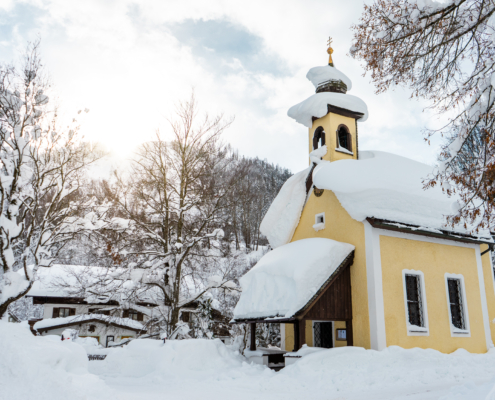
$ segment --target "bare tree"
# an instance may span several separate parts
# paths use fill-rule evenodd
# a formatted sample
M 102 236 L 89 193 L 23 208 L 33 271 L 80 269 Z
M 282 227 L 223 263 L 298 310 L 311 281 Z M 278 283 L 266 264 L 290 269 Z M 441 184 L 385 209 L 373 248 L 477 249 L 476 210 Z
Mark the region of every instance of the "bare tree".
M 354 41 L 350 54 L 365 62 L 366 71 L 370 71 L 378 92 L 383 92 L 395 85 L 405 85 L 413 90 L 412 96 L 425 98 L 431 102 L 431 107 L 441 113 L 453 113 L 447 124 L 437 131 L 427 130 L 427 141 L 436 131 L 447 138 L 440 155 L 440 163 L 433 177 L 427 182 L 426 187 L 441 184 L 444 191 L 450 195 L 456 193 L 460 196 L 458 213 L 447 220 L 452 225 L 469 222 L 481 228 L 492 228 L 495 208 L 495 188 L 492 183 L 495 178 L 495 111 L 494 107 L 495 49 L 493 25 L 494 0 L 461 0 L 442 3 L 432 1 L 398 0 L 377 0 L 371 5 L 366 5 L 360 23 L 354 26 Z
M 138 298 L 131 289 L 142 290 L 143 286 L 152 293 L 162 312 L 161 316 L 170 335 L 179 322 L 181 307 L 188 302 L 199 299 L 205 292 L 213 288 L 235 289 L 235 285 L 228 279 L 226 270 L 221 276 L 210 276 L 209 281 L 196 285 L 195 277 L 211 274 L 208 259 L 220 256 L 219 250 L 222 245 L 222 216 L 226 215 L 227 193 L 239 174 L 235 164 L 219 141 L 222 133 L 232 122 L 221 115 L 212 118 L 206 114 L 199 118 L 196 100 L 193 93 L 190 99 L 177 105 L 176 118 L 170 121 L 172 140 L 167 142 L 159 132 L 154 141 L 143 144 L 137 152 L 130 174 L 118 177 L 118 182 L 111 200 L 113 204 L 109 209 L 118 210 L 109 217 L 107 210 L 103 216 L 105 224 L 96 228 L 99 234 L 112 238 L 112 253 L 115 261 L 114 269 L 122 272 L 115 277 L 126 291 L 126 302 L 136 302 Z
M 47 92 L 49 85 L 44 76 L 38 52 L 38 42 L 28 46 L 22 67 L 0 66 L 0 296 L 0 319 L 11 303 L 25 295 L 31 288 L 39 267 L 50 267 L 56 258 L 57 254 L 82 227 L 73 227 L 74 216 L 83 205 L 82 201 L 75 196 L 82 184 L 86 166 L 99 158 L 99 153 L 81 140 L 75 119 L 72 128 L 62 129 L 57 125 L 56 110 L 51 110 Z

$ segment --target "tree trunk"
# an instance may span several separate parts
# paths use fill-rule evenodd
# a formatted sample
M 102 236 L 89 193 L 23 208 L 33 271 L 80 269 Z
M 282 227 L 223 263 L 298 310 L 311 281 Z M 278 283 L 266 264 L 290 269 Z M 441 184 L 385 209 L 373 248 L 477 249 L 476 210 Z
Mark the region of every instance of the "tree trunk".
M 4 315 L 6 311 L 7 312 L 9 305 L 23 297 L 24 295 L 28 293 L 32 286 L 33 282 L 31 282 L 26 290 L 18 294 L 17 296 L 8 298 L 4 303 L 0 304 L 0 318 L 1 320 Z

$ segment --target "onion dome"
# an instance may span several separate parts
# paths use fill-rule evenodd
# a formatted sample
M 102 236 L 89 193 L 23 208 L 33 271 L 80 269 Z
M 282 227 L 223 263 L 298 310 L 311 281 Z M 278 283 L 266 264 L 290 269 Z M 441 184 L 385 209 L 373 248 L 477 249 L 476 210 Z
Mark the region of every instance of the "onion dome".
M 316 89 L 316 93 L 324 92 L 345 93 L 352 88 L 352 81 L 343 73 L 335 68 L 332 58 L 333 50 L 331 46 L 331 39 L 329 39 L 327 52 L 329 55 L 329 62 L 327 66 L 315 67 L 310 69 L 306 76 L 306 78 L 312 82 Z

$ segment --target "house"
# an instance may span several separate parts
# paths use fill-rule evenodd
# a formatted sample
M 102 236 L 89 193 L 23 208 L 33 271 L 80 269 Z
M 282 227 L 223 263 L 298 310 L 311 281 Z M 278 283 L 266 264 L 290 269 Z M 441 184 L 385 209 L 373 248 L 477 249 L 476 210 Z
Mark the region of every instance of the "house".
M 96 271 L 99 267 L 88 267 L 65 265 L 55 265 L 49 268 L 39 268 L 36 281 L 26 297 L 32 297 L 34 305 L 43 305 L 43 319 L 33 322 L 33 329 L 42 335 L 61 335 L 64 329 L 69 328 L 78 329 L 80 337 L 95 337 L 101 345 L 107 346 L 109 342 L 130 338 L 135 338 L 148 332 L 148 323 L 152 317 L 152 312 L 155 305 L 150 298 L 143 297 L 141 302 L 123 308 L 119 305 L 119 301 L 111 296 L 107 297 L 91 297 L 74 294 L 70 287 L 64 288 L 64 286 L 76 286 L 76 280 L 81 278 L 80 271 L 86 267 Z
M 360 127 L 368 115 L 367 105 L 357 97 L 347 94 L 352 84 L 349 78 L 335 68 L 329 47 L 329 65 L 310 69 L 306 77 L 315 85 L 316 93 L 290 109 L 288 115 L 308 128 L 309 167 L 290 178 L 281 189 L 264 218 L 261 229 L 274 250 L 265 255 L 241 280 L 243 292 L 235 309 L 233 323 L 249 323 L 253 329 L 257 323 L 281 323 L 283 350 L 298 350 L 304 345 L 321 347 L 356 346 L 378 350 L 395 345 L 405 348 L 431 348 L 448 354 L 461 347 L 473 353 L 483 353 L 494 346 L 495 288 L 491 251 L 494 242 L 490 231 L 475 232 L 470 225 L 447 226 L 445 216 L 455 213 L 459 206 L 456 196 L 449 197 L 439 186 L 425 190 L 422 183 L 434 169 L 430 166 L 396 155 L 380 151 L 363 151 L 359 149 L 358 121 L 361 135 L 367 133 Z M 252 334 L 250 350 L 256 350 L 255 338 Z
M 167 306 L 157 306 L 152 288 L 139 294 L 139 301 L 134 304 L 128 304 L 120 299 L 118 290 L 113 291 L 107 285 L 102 293 L 88 294 L 78 288 L 83 287 L 81 281 L 106 276 L 109 270 L 99 267 L 76 266 L 70 265 L 55 265 L 48 268 L 39 268 L 37 275 L 37 279 L 26 296 L 32 298 L 35 305 L 43 305 L 43 319 L 28 322 L 33 332 L 43 335 L 61 335 L 64 330 L 68 328 L 78 329 L 80 337 L 95 337 L 100 344 L 107 347 L 110 342 L 119 342 L 124 339 L 144 336 L 159 339 L 159 334 L 156 319 L 160 317 L 162 313 L 167 313 Z M 195 323 L 198 305 L 197 296 L 181 299 L 181 320 L 186 323 L 192 328 Z M 228 321 L 218 310 L 212 309 L 212 323 L 214 335 L 225 342 L 229 342 Z

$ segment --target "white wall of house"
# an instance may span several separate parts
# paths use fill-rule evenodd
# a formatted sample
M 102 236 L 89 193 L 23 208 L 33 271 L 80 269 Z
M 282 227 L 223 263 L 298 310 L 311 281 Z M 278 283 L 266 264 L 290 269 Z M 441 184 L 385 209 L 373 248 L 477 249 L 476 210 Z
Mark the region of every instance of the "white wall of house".
M 88 314 L 90 309 L 106 309 L 112 307 L 107 305 L 102 305 L 70 304 L 66 304 L 46 303 L 45 305 L 44 303 L 43 319 L 48 319 L 53 317 L 53 308 L 75 308 L 75 315 Z M 143 321 L 140 322 L 144 323 L 150 319 L 146 314 L 143 314 Z

